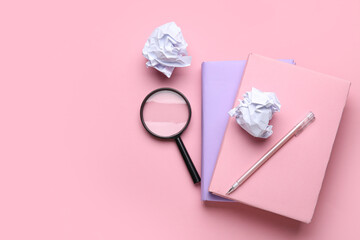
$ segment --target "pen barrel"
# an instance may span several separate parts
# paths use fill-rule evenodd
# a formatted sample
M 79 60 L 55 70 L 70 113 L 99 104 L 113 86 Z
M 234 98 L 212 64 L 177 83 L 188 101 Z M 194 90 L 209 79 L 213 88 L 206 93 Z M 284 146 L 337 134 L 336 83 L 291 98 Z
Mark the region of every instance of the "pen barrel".
M 236 181 L 228 192 L 227 194 L 229 194 L 234 191 L 244 182 L 259 168 L 269 159 L 285 144 L 293 137 L 296 136 L 315 119 L 315 115 L 311 112 L 309 112 L 306 117 L 306 118 L 301 121 L 280 140 L 264 155 L 244 174 Z
M 259 168 L 269 159 L 285 144 L 293 137 L 295 136 L 298 131 L 302 128 L 304 120 L 298 124 L 280 140 L 264 155 L 246 172 L 243 176 L 236 181 L 237 185 L 237 187 L 241 185 L 244 182 Z

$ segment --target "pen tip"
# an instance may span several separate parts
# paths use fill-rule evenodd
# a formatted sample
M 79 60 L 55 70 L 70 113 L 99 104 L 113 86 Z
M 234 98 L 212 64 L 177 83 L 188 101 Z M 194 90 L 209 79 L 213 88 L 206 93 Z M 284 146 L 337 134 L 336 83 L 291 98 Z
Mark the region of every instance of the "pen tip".
M 235 188 L 231 187 L 226 194 L 227 195 L 231 194 L 234 190 L 234 189 Z

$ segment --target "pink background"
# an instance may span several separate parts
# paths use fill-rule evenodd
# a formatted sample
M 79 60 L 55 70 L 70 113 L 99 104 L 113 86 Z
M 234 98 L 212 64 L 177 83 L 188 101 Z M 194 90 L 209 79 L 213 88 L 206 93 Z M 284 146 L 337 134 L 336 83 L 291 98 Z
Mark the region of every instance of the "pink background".
M 303 1 L 222 1 L 221 5 L 216 1 L 99 1 L 36 1 L 1 1 L 0 7 L 0 239 L 179 239 L 270 239 L 355 239 L 360 237 L 358 222 L 360 211 L 360 160 L 360 130 L 360 94 L 360 4 L 359 0 L 347 1 L 315 0 Z M 308 225 L 246 206 L 231 204 L 203 204 L 200 199 L 200 185 L 194 186 L 174 142 L 157 141 L 144 131 L 139 119 L 139 110 L 142 99 L 153 89 L 164 86 L 177 88 L 188 97 L 193 109 L 192 121 L 182 138 L 196 166 L 200 171 L 201 145 L 201 62 L 212 60 L 232 60 L 245 59 L 250 51 L 274 58 L 294 58 L 299 65 L 349 80 L 352 86 L 312 224 Z M 175 70 L 171 80 L 152 69 L 147 69 L 141 51 L 146 40 L 154 28 L 169 21 L 174 21 L 181 27 L 193 60 L 190 67 Z

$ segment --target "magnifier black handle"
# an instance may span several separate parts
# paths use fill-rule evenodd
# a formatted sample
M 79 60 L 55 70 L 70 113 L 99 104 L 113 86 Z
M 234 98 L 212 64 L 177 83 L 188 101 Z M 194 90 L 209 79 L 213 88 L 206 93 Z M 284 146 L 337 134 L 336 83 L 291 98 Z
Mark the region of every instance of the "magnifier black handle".
M 175 139 L 176 143 L 182 155 L 186 165 L 194 183 L 195 184 L 200 182 L 201 180 L 201 179 L 190 157 L 180 137 L 180 136 L 176 138 Z

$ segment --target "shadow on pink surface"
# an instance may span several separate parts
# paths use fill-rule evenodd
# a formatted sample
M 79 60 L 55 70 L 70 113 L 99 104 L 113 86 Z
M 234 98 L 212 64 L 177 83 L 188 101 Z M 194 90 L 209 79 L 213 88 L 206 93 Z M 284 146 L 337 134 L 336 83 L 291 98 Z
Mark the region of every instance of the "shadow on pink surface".
M 238 203 L 234 203 L 210 202 L 204 202 L 204 206 L 210 211 L 222 211 L 228 215 L 236 215 L 240 217 L 238 218 L 245 219 L 259 226 L 266 226 L 270 228 L 276 228 L 282 231 L 288 232 L 292 235 L 298 233 L 304 224 L 298 221 L 292 219 L 259 209 L 246 205 Z

